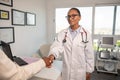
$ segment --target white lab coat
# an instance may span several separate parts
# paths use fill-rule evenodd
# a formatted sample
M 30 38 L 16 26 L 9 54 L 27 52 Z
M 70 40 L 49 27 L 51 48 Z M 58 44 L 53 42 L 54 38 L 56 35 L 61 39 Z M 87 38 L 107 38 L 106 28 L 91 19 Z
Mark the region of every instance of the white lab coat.
M 23 66 L 20 67 L 20 66 L 10 60 L 0 48 L 0 80 L 26 80 L 33 76 L 34 75 L 38 72 L 44 67 L 45 67 L 45 64 L 43 60 L 41 59 L 33 63 Z
M 50 49 L 50 52 L 49 53 L 54 55 L 56 58 L 60 57 L 61 54 L 63 61 L 62 79 L 63 80 L 86 80 L 86 72 L 92 73 L 94 70 L 94 56 L 92 42 L 90 33 L 86 30 L 85 30 L 87 33 L 87 40 L 90 42 L 86 43 L 83 43 L 82 40 L 81 33 L 77 34 L 75 38 L 74 39 L 73 41 L 69 30 L 68 28 L 60 32 L 55 40 L 52 45 Z M 64 43 L 62 42 L 65 37 L 65 33 L 67 32 L 66 42 Z M 86 35 L 84 33 L 83 29 L 81 29 L 80 32 L 83 32 L 83 37 L 85 40 Z

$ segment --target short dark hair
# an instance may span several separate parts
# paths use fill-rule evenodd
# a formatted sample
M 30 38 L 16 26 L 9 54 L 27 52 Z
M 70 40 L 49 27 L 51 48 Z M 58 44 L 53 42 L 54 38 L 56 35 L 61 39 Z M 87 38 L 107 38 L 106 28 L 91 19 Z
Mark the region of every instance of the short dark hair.
M 81 16 L 80 10 L 77 8 L 72 8 L 68 11 L 75 10 L 78 12 L 79 16 Z

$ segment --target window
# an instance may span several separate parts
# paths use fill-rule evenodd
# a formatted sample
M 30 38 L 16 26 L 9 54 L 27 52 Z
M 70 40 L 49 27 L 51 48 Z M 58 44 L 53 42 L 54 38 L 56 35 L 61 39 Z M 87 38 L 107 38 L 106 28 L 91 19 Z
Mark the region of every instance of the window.
M 79 24 L 82 25 L 82 26 L 90 31 L 90 33 L 93 33 L 93 36 L 111 35 L 120 35 L 120 19 L 119 21 L 120 17 L 120 5 L 106 5 L 102 6 L 96 6 L 95 9 L 92 8 L 94 7 L 76 7 L 80 10 L 81 14 L 81 20 Z M 56 8 L 56 14 L 55 18 L 56 22 L 56 33 L 57 33 L 63 29 L 68 28 L 66 27 L 70 27 L 69 26 L 67 19 L 64 17 L 67 15 L 68 11 L 70 8 Z M 93 12 L 95 12 L 94 15 L 95 13 L 94 17 L 94 21 L 93 18 Z M 96 10 L 94 11 L 92 10 Z M 95 24 L 92 24 L 93 23 Z M 95 26 L 92 26 L 93 25 Z M 95 30 L 92 30 L 93 29 Z M 92 32 L 93 31 L 95 32 Z
M 95 6 L 94 10 L 93 7 L 76 7 L 80 10 L 81 14 L 81 18 L 80 25 L 82 25 L 82 26 L 90 31 L 90 33 L 93 33 L 93 36 L 92 34 L 94 45 L 93 43 L 94 47 L 94 50 L 97 50 L 99 41 L 99 38 L 100 40 L 102 36 L 111 36 L 111 35 L 113 36 L 114 34 L 114 38 L 117 40 L 120 40 L 120 36 L 119 38 L 120 34 L 120 5 L 116 5 L 112 4 L 114 5 L 103 5 Z M 69 25 L 66 18 L 64 17 L 66 16 L 68 11 L 70 8 L 56 8 L 56 33 L 57 33 L 63 29 L 67 28 Z M 94 20 L 93 18 L 92 14 L 93 16 L 94 14 Z M 94 12 L 96 13 L 93 13 Z M 93 31 L 95 32 L 92 32 Z
M 55 19 L 56 17 L 55 21 L 56 19 L 56 33 L 60 32 L 61 30 L 67 28 L 69 25 L 66 18 L 64 17 L 66 16 L 69 9 L 70 8 L 57 8 L 56 10 L 56 14 Z
M 116 19 L 116 23 L 115 26 L 116 24 L 115 29 L 115 35 L 120 35 L 120 6 L 117 6 Z
M 81 14 L 81 18 L 80 25 L 81 25 L 88 30 L 89 30 L 90 33 L 92 33 L 92 7 L 79 7 Z
M 56 22 L 56 33 L 57 33 L 63 29 L 67 28 L 68 26 L 69 28 L 69 25 L 66 18 L 64 17 L 67 15 L 68 11 L 70 8 L 57 8 L 56 11 L 56 18 L 55 16 L 56 20 L 55 18 Z M 92 7 L 76 7 L 80 10 L 81 14 L 81 18 L 80 25 L 81 25 L 85 28 L 89 30 L 91 33 L 92 31 Z
M 112 35 L 113 27 L 113 22 L 114 10 L 114 6 L 104 6 L 100 7 L 95 7 L 95 23 L 94 28 L 95 26 L 94 34 L 103 34 Z

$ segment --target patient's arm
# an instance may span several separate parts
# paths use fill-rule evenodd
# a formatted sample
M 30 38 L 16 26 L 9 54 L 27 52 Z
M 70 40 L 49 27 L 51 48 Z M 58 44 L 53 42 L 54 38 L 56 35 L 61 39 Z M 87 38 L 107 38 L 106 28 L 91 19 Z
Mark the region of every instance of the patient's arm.
M 9 59 L 1 49 L 0 50 L 0 80 L 26 80 L 34 75 L 38 72 L 44 67 L 46 66 L 46 64 L 44 60 L 42 59 L 39 60 L 30 64 L 23 66 L 22 67 L 18 65 Z

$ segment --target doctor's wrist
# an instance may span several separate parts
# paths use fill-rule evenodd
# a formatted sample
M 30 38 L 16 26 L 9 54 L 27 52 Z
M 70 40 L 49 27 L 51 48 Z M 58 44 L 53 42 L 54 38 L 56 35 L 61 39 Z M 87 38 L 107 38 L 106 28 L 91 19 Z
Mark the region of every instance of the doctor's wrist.
M 87 72 L 86 73 L 86 80 L 90 80 L 91 76 L 91 73 Z
M 49 56 L 50 60 L 55 60 L 55 56 L 52 54 L 50 55 Z

